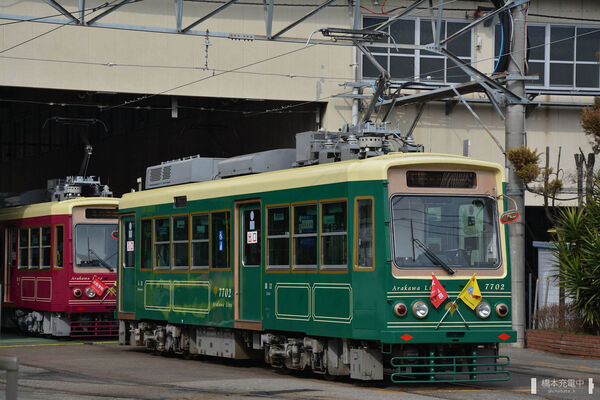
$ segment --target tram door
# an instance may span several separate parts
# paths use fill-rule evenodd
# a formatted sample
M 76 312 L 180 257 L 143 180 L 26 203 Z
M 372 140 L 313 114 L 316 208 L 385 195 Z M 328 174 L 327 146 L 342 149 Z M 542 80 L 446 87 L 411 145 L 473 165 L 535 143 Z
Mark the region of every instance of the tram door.
M 12 295 L 13 290 L 11 286 L 12 275 L 16 269 L 17 239 L 17 228 L 8 228 L 0 232 L 0 238 L 2 245 L 2 249 L 0 249 L 0 265 L 4 271 L 4 276 L 0 278 L 0 292 L 4 298 L 0 298 L 0 302 L 12 302 Z
M 236 224 L 238 228 L 237 243 L 237 258 L 236 268 L 237 272 L 236 293 L 236 305 L 237 309 L 236 316 L 238 321 L 261 321 L 261 257 L 262 253 L 261 232 L 261 216 L 260 203 L 251 203 L 239 204 L 237 208 L 238 210 L 236 214 L 237 219 Z
M 121 243 L 120 250 L 119 277 L 118 287 L 119 293 L 119 312 L 127 313 L 131 313 L 135 312 L 135 265 L 136 243 L 135 220 L 134 216 L 125 216 L 121 218 L 120 229 L 120 239 Z

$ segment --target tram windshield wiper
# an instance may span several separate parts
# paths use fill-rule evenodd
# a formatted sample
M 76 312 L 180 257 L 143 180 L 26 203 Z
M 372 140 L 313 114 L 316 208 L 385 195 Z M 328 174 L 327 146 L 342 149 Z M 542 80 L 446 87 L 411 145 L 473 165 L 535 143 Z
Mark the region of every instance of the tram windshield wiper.
M 439 258 L 428 248 L 418 239 L 414 238 L 411 240 L 418 245 L 423 251 L 426 257 L 435 265 L 442 267 L 449 275 L 454 275 L 455 271 Z
M 113 268 L 103 259 L 95 252 L 92 248 L 88 247 L 88 253 L 91 253 L 102 266 L 106 268 L 111 272 L 113 272 Z

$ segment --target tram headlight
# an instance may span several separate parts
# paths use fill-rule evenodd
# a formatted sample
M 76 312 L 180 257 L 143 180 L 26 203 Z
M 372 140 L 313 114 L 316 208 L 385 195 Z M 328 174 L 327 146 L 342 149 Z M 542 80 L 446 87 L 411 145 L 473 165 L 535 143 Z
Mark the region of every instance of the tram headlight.
M 395 314 L 399 317 L 404 317 L 407 313 L 407 306 L 403 303 L 396 303 L 393 309 Z
M 485 301 L 481 301 L 477 306 L 475 311 L 476 311 L 477 316 L 482 319 L 485 319 L 489 317 L 491 313 L 491 309 L 490 305 L 486 302 Z
M 96 296 L 96 293 L 89 287 L 85 289 L 85 293 L 88 298 L 92 298 Z
M 507 305 L 503 303 L 499 303 L 501 304 L 497 304 L 495 308 L 496 310 L 497 315 L 501 317 L 506 317 L 509 311 L 509 309 Z
M 78 298 L 82 296 L 82 292 L 81 289 L 77 288 L 76 287 L 73 291 L 73 296 Z
M 422 301 L 418 301 L 413 304 L 412 309 L 413 313 L 416 318 L 421 319 L 425 318 L 428 314 L 429 310 L 427 304 Z

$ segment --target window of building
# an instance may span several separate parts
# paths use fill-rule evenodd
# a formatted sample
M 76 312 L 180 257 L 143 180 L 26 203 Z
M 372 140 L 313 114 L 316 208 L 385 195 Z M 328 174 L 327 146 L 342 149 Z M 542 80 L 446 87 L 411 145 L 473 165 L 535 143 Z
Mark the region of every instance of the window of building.
M 18 263 L 19 269 L 27 268 L 29 264 L 29 228 L 19 228 L 19 258 Z
M 154 246 L 155 254 L 154 252 L 155 269 L 168 269 L 170 266 L 170 218 L 156 218 L 154 221 Z
M 189 217 L 186 215 L 182 216 L 177 216 L 173 217 L 173 269 L 185 269 L 189 268 Z
M 141 222 L 141 243 L 140 247 L 141 255 L 141 261 L 140 268 L 152 268 L 153 263 L 152 262 L 152 219 L 142 219 Z
M 317 265 L 317 208 L 316 204 L 303 204 L 293 206 L 294 230 L 293 251 L 294 269 L 316 269 Z
M 230 211 L 224 211 L 222 212 L 215 212 L 211 213 L 212 255 L 212 268 L 230 268 L 229 249 L 230 223 Z
M 281 270 L 289 270 L 289 240 L 290 236 L 289 231 L 289 207 L 285 207 L 279 207 L 267 208 L 267 269 L 272 270 L 280 269 Z
M 374 242 L 373 219 L 373 199 L 356 199 L 356 232 L 355 236 L 356 258 L 356 266 L 359 268 L 371 268 L 374 266 L 373 262 Z
M 321 269 L 345 269 L 347 266 L 347 205 L 346 201 L 340 201 L 336 202 L 326 202 L 321 204 Z
M 600 89 L 600 67 L 597 56 L 600 49 L 600 28 L 587 26 L 547 24 L 528 24 L 527 33 L 529 48 L 528 75 L 539 75 L 538 81 L 526 81 L 527 87 L 561 89 Z M 497 61 L 502 43 L 500 25 L 495 28 L 495 57 Z
M 52 258 L 51 247 L 52 242 L 51 239 L 51 228 L 48 226 L 41 228 L 41 260 L 40 269 L 49 269 L 51 265 L 51 256 Z
M 403 44 L 426 45 L 434 42 L 431 19 L 418 18 L 416 19 L 401 19 L 394 22 L 383 30 L 389 34 L 391 38 L 385 36 L 382 42 L 376 42 L 368 47 L 374 57 L 390 73 L 392 80 L 444 83 L 458 83 L 470 81 L 469 76 L 465 73 L 450 60 L 443 56 L 424 50 L 395 49 L 394 44 Z M 451 40 L 444 46 L 466 63 L 472 63 L 472 34 L 470 30 Z M 451 35 L 466 26 L 468 22 L 442 20 L 442 26 L 441 39 Z M 367 57 L 362 54 L 362 76 L 366 79 L 378 78 L 380 73 Z M 369 17 L 363 17 L 363 28 L 372 29 L 388 19 L 384 17 Z
M 197 215 L 192 215 L 192 269 L 208 269 L 209 263 L 209 218 L 208 214 L 199 214 Z
M 56 268 L 63 268 L 64 264 L 64 225 L 55 225 L 55 239 L 54 246 L 55 244 L 54 257 L 55 255 L 54 266 Z

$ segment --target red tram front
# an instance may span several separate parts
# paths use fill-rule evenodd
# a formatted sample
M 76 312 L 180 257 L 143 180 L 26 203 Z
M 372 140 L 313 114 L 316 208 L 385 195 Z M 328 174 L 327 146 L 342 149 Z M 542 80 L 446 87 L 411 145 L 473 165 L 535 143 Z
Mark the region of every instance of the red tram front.
M 91 198 L 80 198 L 0 209 L 0 235 L 2 239 L 2 295 L 3 317 L 5 322 L 14 324 L 24 331 L 34 333 L 76 337 L 113 336 L 118 335 L 118 324 L 114 319 L 116 292 L 115 288 L 118 246 L 117 233 L 117 217 L 118 199 L 101 197 Z

